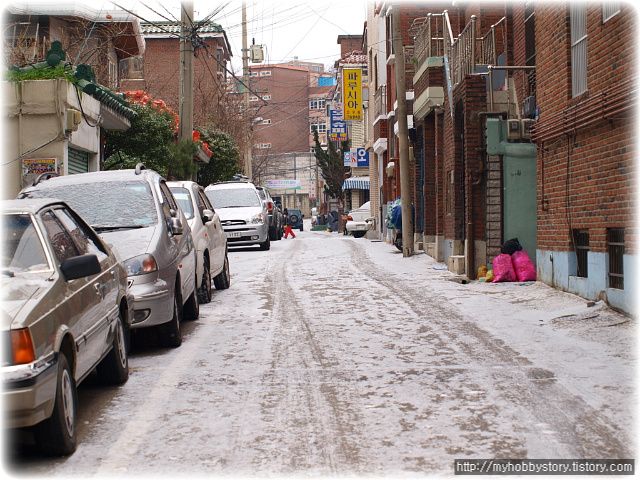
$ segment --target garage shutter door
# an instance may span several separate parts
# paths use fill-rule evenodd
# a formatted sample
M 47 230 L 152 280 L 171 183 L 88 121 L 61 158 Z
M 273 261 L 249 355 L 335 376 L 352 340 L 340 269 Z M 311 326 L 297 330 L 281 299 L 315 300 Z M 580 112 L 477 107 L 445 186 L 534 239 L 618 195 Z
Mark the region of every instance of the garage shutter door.
M 84 173 L 88 172 L 89 162 L 89 154 L 86 152 L 70 148 L 69 147 L 68 152 L 68 174 L 73 174 Z

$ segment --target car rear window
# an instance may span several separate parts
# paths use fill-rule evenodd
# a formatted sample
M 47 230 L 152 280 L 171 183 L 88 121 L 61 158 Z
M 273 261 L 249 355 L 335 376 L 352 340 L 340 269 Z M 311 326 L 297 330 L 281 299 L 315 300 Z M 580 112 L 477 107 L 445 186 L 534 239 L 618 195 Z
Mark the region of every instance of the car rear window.
M 260 200 L 256 191 L 250 188 L 226 188 L 222 189 L 213 189 L 204 191 L 215 208 L 252 207 L 260 207 L 261 205 Z
M 157 224 L 157 212 L 152 192 L 148 183 L 144 182 L 98 182 L 84 184 L 41 186 L 28 192 L 28 196 L 32 198 L 57 198 L 65 201 L 89 224 L 95 228 L 118 228 L 151 226 Z

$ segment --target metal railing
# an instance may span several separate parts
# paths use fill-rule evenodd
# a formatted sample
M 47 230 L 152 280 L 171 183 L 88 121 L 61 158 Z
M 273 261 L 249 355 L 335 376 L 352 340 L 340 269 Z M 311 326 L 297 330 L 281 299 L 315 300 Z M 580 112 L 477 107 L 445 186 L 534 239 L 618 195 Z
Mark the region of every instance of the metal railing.
M 386 85 L 381 85 L 376 91 L 374 97 L 374 119 L 382 115 L 386 116 L 387 112 L 387 102 Z
M 474 73 L 477 65 L 496 65 L 498 60 L 499 33 L 507 26 L 505 16 L 491 27 L 485 36 L 478 38 L 476 34 L 476 16 L 471 16 L 470 21 L 459 35 L 454 38 L 447 10 L 440 14 L 431 14 L 414 20 L 410 33 L 414 38 L 415 57 L 418 61 L 418 68 L 430 57 L 438 56 L 447 57 L 449 72 L 448 72 L 452 88 L 459 83 L 466 74 Z

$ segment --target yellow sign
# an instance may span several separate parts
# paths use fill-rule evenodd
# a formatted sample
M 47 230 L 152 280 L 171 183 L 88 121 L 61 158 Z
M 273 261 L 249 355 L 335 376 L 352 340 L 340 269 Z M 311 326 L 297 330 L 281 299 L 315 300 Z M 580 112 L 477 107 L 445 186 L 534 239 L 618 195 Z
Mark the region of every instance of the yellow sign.
M 344 120 L 362 120 L 362 72 L 360 68 L 354 69 L 345 69 L 343 71 L 343 97 Z

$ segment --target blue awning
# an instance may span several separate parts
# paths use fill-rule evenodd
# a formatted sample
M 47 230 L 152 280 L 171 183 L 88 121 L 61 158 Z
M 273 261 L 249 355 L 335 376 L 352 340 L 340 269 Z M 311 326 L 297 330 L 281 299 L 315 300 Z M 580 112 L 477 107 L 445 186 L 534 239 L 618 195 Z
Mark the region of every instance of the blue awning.
M 360 190 L 370 190 L 370 179 L 367 175 L 367 177 L 352 177 L 345 180 L 343 186 L 343 190 L 351 190 L 355 189 Z

